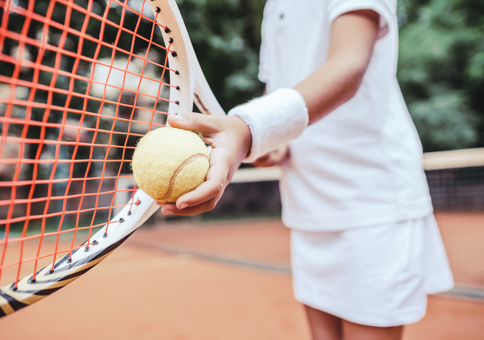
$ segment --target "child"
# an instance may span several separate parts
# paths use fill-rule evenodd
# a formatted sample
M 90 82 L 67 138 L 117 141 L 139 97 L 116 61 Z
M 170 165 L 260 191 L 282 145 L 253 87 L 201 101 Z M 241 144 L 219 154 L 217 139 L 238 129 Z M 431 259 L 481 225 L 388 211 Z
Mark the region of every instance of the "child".
M 213 209 L 242 160 L 261 166 L 281 165 L 283 170 L 281 185 L 283 208 L 283 221 L 291 230 L 292 261 L 295 297 L 305 305 L 313 339 L 401 339 L 403 325 L 417 321 L 425 315 L 427 295 L 451 289 L 453 283 L 443 246 L 432 212 L 431 202 L 422 165 L 421 144 L 407 110 L 396 79 L 398 47 L 397 0 L 268 0 L 263 18 L 261 58 L 259 78 L 266 83 L 267 95 L 230 110 L 229 117 L 205 116 L 191 113 L 168 117 L 171 126 L 199 132 L 206 142 L 213 147 L 207 181 L 194 191 L 179 198 L 176 204 L 165 204 L 162 208 L 165 214 L 193 214 Z

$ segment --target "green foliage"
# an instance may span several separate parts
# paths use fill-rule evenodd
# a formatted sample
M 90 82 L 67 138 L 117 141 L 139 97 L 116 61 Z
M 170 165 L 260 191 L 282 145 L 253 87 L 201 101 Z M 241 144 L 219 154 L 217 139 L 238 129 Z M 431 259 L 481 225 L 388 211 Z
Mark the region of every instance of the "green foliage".
M 412 117 L 416 125 L 423 144 L 426 148 L 431 150 L 452 149 L 458 149 L 467 147 L 475 143 L 477 138 L 477 134 L 474 127 L 477 119 L 475 115 L 464 105 L 462 96 L 458 93 L 445 93 L 432 96 L 428 100 L 412 102 L 408 107 L 412 113 Z
M 177 0 L 179 6 L 199 60 L 209 83 L 216 96 L 226 111 L 237 105 L 262 94 L 263 84 L 257 80 L 258 66 L 258 56 L 260 44 L 260 30 L 264 0 Z
M 398 78 L 411 113 L 423 143 L 425 151 L 432 151 L 484 146 L 484 42 L 482 38 L 484 34 L 484 4 L 477 0 L 400 0 L 399 5 L 399 16 L 402 26 L 400 30 L 400 52 Z

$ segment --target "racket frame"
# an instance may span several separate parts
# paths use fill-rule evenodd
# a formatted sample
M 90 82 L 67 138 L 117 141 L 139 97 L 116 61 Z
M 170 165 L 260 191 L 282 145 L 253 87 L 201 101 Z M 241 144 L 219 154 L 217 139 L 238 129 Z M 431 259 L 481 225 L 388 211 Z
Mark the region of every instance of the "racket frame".
M 153 214 L 160 208 L 155 201 L 141 190 L 138 189 L 126 206 L 112 219 L 77 249 L 57 260 L 54 265 L 50 264 L 37 272 L 34 279 L 32 274 L 15 283 L 10 284 L 0 288 L 0 317 L 13 313 L 44 298 L 75 280 L 99 263 L 116 249 L 120 245 Z M 181 15 L 175 0 L 147 0 L 160 27 L 166 47 L 170 46 L 167 55 L 169 68 L 177 71 L 170 74 L 170 99 L 168 114 L 178 114 L 192 111 L 194 102 L 203 114 L 216 115 L 226 115 L 211 90 L 199 64 Z

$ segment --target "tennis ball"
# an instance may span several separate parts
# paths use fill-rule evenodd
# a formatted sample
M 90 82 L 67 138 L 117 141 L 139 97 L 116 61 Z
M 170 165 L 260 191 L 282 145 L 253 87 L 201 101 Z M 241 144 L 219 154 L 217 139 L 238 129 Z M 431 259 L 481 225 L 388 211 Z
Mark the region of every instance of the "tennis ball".
M 193 190 L 204 182 L 209 168 L 209 155 L 205 144 L 197 134 L 185 130 L 168 127 L 161 127 L 150 132 L 139 141 L 135 150 L 132 161 L 132 169 L 136 183 L 145 193 L 160 203 L 175 202 L 180 196 Z

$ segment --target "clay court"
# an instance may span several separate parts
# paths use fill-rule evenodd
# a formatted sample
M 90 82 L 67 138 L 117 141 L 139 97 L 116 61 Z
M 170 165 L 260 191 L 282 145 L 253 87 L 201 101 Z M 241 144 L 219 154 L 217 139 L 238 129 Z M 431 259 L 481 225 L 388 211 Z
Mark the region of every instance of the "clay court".
M 40 302 L 0 320 L 0 339 L 266 339 L 310 339 L 303 309 L 293 298 L 290 271 L 289 232 L 278 219 L 229 222 L 167 222 L 141 228 L 121 247 L 102 263 L 72 284 Z M 482 255 L 482 229 L 483 214 L 467 214 L 464 224 L 461 215 L 437 215 L 457 279 L 464 281 L 467 296 L 450 294 L 434 296 L 429 299 L 428 314 L 423 320 L 406 328 L 404 340 L 426 340 L 481 339 L 484 332 L 484 300 L 477 295 L 472 298 L 468 292 L 479 292 L 475 285 L 482 284 L 483 272 L 476 272 L 477 263 L 483 264 L 484 257 L 469 260 L 459 247 L 464 246 L 467 251 Z M 462 228 L 456 229 L 453 220 L 460 221 Z

